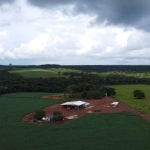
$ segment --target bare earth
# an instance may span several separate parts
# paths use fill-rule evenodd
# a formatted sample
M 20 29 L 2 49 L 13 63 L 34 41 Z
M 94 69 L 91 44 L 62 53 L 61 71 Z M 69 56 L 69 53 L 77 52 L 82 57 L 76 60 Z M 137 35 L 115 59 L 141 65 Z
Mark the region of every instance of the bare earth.
M 69 96 L 69 94 L 65 94 L 64 96 L 64 94 L 60 94 L 60 95 L 47 96 L 43 96 L 42 99 L 52 99 L 56 100 L 64 98 L 68 98 Z
M 126 112 L 130 112 L 139 116 L 150 122 L 150 116 L 145 114 L 143 114 L 138 111 L 137 111 L 121 102 L 118 103 L 120 104 L 116 107 L 112 107 L 111 104 L 111 103 L 116 101 L 115 99 L 108 97 L 106 98 L 96 100 L 92 99 L 93 100 L 82 100 L 91 104 L 90 105 L 90 106 L 86 108 L 78 110 L 74 110 L 72 109 L 68 111 L 64 108 L 61 108 L 60 104 L 55 105 L 44 108 L 43 110 L 45 110 L 47 116 L 48 115 L 52 115 L 53 113 L 53 111 L 60 111 L 63 115 L 65 117 L 65 121 L 64 119 L 63 124 L 66 123 L 72 120 L 74 116 L 75 119 L 76 118 L 80 117 L 88 113 L 89 112 L 94 112 L 95 109 L 99 109 L 102 111 L 100 112 L 95 112 L 100 114 L 103 113 L 114 113 L 126 111 Z M 33 121 L 34 112 L 23 117 L 22 121 L 30 122 L 34 122 Z M 63 123 L 58 122 L 54 124 L 61 124 Z M 50 122 L 53 123 L 55 122 Z M 70 119 L 67 119 L 68 118 Z

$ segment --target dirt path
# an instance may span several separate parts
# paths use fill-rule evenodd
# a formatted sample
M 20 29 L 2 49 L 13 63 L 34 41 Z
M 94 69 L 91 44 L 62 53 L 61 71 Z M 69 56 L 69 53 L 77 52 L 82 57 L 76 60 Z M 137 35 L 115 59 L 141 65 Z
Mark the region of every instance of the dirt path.
M 49 99 L 58 100 L 64 98 L 68 98 L 69 96 L 69 94 L 64 94 L 66 95 L 63 94 L 61 94 L 59 95 L 46 96 L 43 96 L 42 99 Z

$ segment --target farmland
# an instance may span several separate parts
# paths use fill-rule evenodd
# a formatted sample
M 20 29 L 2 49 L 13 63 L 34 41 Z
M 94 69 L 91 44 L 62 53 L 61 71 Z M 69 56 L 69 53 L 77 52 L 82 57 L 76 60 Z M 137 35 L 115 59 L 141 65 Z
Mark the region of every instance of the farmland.
M 13 70 L 8 71 L 11 73 L 16 73 L 21 75 L 25 77 L 35 77 L 33 78 L 38 77 L 46 78 L 53 77 L 68 77 L 67 75 L 63 75 L 64 72 L 73 72 L 77 73 L 76 72 L 78 73 L 83 72 L 78 70 L 73 69 L 57 68 L 49 68 L 45 69 L 41 68 L 13 68 Z
M 16 73 L 21 75 L 25 77 L 40 77 L 44 78 L 55 77 L 68 77 L 68 75 L 64 75 L 64 73 L 68 72 L 68 73 L 72 72 L 73 73 L 87 73 L 87 71 L 82 70 L 78 70 L 71 68 L 73 69 L 64 68 L 60 67 L 62 68 L 45 68 L 47 69 L 41 68 L 16 68 L 14 67 L 13 69 L 8 72 L 12 73 Z M 126 71 L 106 71 L 102 72 L 96 71 L 90 71 L 90 74 L 92 74 L 96 75 L 100 77 L 117 76 L 133 77 L 138 78 L 150 78 L 150 74 L 149 70 L 148 72 L 142 72 Z
M 58 71 L 46 69 L 33 68 L 29 68 L 23 69 L 25 68 L 21 68 L 19 69 L 15 69 L 10 71 L 10 73 L 16 73 L 21 75 L 25 77 L 41 77 L 45 78 L 50 77 L 66 77 L 62 75 L 60 74 L 59 76 L 58 72 L 60 71 L 56 70 Z
M 110 86 L 116 89 L 116 98 L 121 101 L 135 109 L 143 113 L 149 114 L 150 116 L 150 85 L 118 85 L 114 86 Z M 133 95 L 133 91 L 138 89 L 141 90 L 145 93 L 146 96 L 145 100 L 134 99 Z
M 150 145 L 149 141 L 150 137 L 150 123 L 139 117 L 135 115 L 125 112 L 113 114 L 88 114 L 82 117 L 67 124 L 59 126 L 49 125 L 43 125 L 27 123 L 20 122 L 23 116 L 28 113 L 47 106 L 52 105 L 59 101 L 53 100 L 42 100 L 41 97 L 45 95 L 50 95 L 50 93 L 16 93 L 14 94 L 6 94 L 1 96 L 0 99 L 0 146 L 2 150 L 9 150 L 13 149 L 18 150 L 22 149 L 33 150 L 44 150 L 48 149 L 57 150 L 59 149 L 64 150 L 84 150 L 82 149 L 90 150 L 92 149 L 97 150 L 101 149 L 110 150 L 128 150 L 142 150 L 140 149 L 148 150 L 150 149 Z

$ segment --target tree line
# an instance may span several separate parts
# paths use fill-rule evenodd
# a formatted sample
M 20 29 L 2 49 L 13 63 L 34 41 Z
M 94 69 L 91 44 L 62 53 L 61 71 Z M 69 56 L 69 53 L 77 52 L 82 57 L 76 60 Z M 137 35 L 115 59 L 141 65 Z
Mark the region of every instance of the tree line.
M 41 68 L 45 69 L 56 68 L 62 68 L 73 69 L 80 70 L 88 72 L 94 71 L 95 72 L 106 72 L 115 71 L 130 72 L 141 73 L 146 72 L 144 73 L 149 72 L 150 72 L 150 65 L 67 65 L 51 64 L 44 64 L 42 65 L 0 65 L 0 69 L 5 69 L 22 68 Z
M 54 92 L 52 93 L 66 92 L 71 86 L 76 90 L 76 94 L 77 92 L 84 97 L 85 97 L 86 93 L 90 91 L 92 96 L 92 94 L 95 95 L 91 92 L 101 91 L 99 90 L 105 91 L 102 93 L 107 92 L 101 87 L 105 87 L 107 85 L 112 85 L 131 84 L 150 84 L 150 79 L 144 78 L 140 78 L 121 76 L 117 76 L 99 77 L 98 75 L 92 74 L 88 74 L 84 73 L 80 74 L 77 78 L 73 76 L 73 75 L 68 78 L 61 77 L 57 78 L 58 77 L 44 78 L 26 78 L 18 74 L 9 73 L 8 70 L 0 70 L 0 93 L 2 94 L 6 93 L 25 92 Z M 82 94 L 80 93 L 83 92 Z

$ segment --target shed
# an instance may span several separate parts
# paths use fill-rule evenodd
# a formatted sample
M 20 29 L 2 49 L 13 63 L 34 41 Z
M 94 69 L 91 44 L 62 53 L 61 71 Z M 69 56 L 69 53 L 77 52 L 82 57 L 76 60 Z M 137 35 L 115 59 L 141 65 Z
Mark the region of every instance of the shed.
M 117 107 L 119 103 L 120 102 L 114 102 L 112 103 L 111 104 L 112 107 Z

